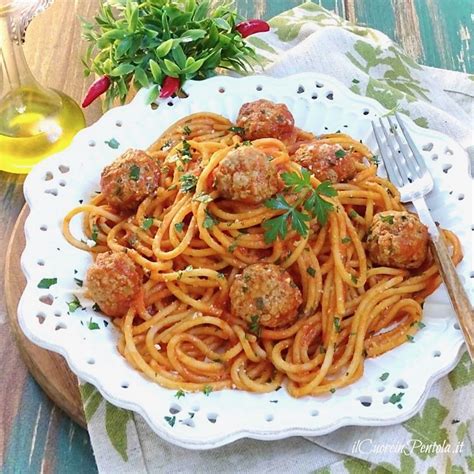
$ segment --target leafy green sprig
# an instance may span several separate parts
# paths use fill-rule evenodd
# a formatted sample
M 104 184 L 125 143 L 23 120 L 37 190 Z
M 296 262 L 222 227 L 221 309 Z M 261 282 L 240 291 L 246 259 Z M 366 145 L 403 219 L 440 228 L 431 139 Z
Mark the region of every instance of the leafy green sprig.
M 243 73 L 252 68 L 251 62 L 256 57 L 254 49 L 243 40 L 242 36 L 235 28 L 238 17 L 236 12 L 227 1 L 212 9 L 210 0 L 106 0 L 100 3 L 99 11 L 93 22 L 83 20 L 83 38 L 90 43 L 83 60 L 86 76 L 92 73 L 109 76 L 111 84 L 106 94 L 105 103 L 107 109 L 117 97 L 123 103 L 132 84 L 136 88 L 153 86 L 148 97 L 149 102 L 155 101 L 159 93 L 159 86 L 166 76 L 179 78 L 181 83 L 190 78 L 203 79 L 214 75 L 216 67 L 228 69 Z
M 282 211 L 282 214 L 268 220 L 263 223 L 264 233 L 264 240 L 267 244 L 275 241 L 277 237 L 285 239 L 288 233 L 289 225 L 302 237 L 307 237 L 309 230 L 308 222 L 315 218 L 320 224 L 324 225 L 327 221 L 328 215 L 334 208 L 333 204 L 325 200 L 320 196 L 332 197 L 336 196 L 337 192 L 329 181 L 322 182 L 318 187 L 314 188 L 311 182 L 311 173 L 303 167 L 300 174 L 296 172 L 283 172 L 281 176 L 286 186 L 286 190 L 300 195 L 296 202 L 291 205 L 281 193 L 274 198 L 269 199 L 265 201 L 265 206 L 271 209 Z

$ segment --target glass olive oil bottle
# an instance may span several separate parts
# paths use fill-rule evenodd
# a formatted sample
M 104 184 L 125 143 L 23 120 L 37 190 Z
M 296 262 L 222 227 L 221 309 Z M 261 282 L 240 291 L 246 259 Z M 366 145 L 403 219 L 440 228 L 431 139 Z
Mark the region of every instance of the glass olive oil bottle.
M 1 0 L 0 5 L 0 170 L 15 173 L 28 173 L 34 165 L 44 158 L 65 148 L 79 130 L 85 126 L 84 116 L 80 108 L 71 98 L 60 92 L 42 87 L 31 74 L 22 51 L 21 12 L 15 11 L 12 2 Z

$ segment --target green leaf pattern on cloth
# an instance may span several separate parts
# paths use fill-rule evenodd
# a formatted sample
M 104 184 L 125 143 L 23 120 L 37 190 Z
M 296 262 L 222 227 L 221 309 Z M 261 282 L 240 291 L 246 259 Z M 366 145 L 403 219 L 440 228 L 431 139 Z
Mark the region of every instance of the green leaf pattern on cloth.
M 426 444 L 430 444 L 435 442 L 441 445 L 448 441 L 448 433 L 446 429 L 442 427 L 443 422 L 448 414 L 448 410 L 440 404 L 438 400 L 434 398 L 429 398 L 425 404 L 422 411 L 406 422 L 402 425 L 412 434 L 414 440 L 419 440 Z M 428 456 L 434 457 L 435 453 L 429 453 L 423 452 L 415 447 L 415 454 L 423 460 L 426 460 Z
M 420 66 L 381 32 L 353 24 L 309 1 L 270 20 L 271 32 L 250 37 L 247 41 L 257 49 L 256 73 L 263 66 L 267 75 L 284 76 L 293 73 L 311 71 L 326 73 L 336 78 L 357 94 L 373 98 L 390 111 L 396 110 L 410 115 L 418 125 L 442 130 L 466 146 L 464 139 L 469 133 L 469 107 L 458 104 L 439 83 L 437 78 L 450 75 L 457 84 L 455 91 L 466 97 L 474 98 L 474 75 L 446 72 Z M 314 474 L 347 473 L 351 474 L 414 473 L 436 474 L 443 472 L 456 473 L 474 471 L 473 438 L 473 405 L 474 367 L 466 353 L 452 372 L 433 386 L 428 399 L 419 413 L 402 424 L 386 427 L 346 427 L 328 435 L 300 441 L 312 441 L 311 450 L 317 453 L 332 451 L 344 455 L 345 459 L 316 470 Z M 185 455 L 182 450 L 157 439 L 140 417 L 104 401 L 101 395 L 91 384 L 85 383 L 80 386 L 85 412 L 92 438 L 101 439 L 93 446 L 107 452 L 119 453 L 112 460 L 105 455 L 100 457 L 106 472 L 162 472 L 162 455 L 166 456 L 166 466 Z M 435 443 L 448 443 L 453 449 L 448 453 L 425 452 L 419 445 L 402 452 L 380 454 L 352 452 L 353 441 L 368 438 L 377 442 L 400 443 L 408 446 L 418 440 L 425 444 Z M 212 459 L 226 459 L 224 466 L 229 466 L 228 457 L 232 459 L 235 466 L 239 465 L 238 455 L 229 447 L 210 452 L 207 462 L 204 453 L 195 456 L 189 452 L 189 462 L 197 472 Z M 262 472 L 261 466 L 267 466 L 256 441 L 246 441 L 253 449 L 245 455 L 255 458 L 255 472 Z M 140 468 L 136 465 L 138 456 L 141 460 Z M 305 63 L 305 57 L 312 54 L 311 59 Z M 453 447 L 460 445 L 460 449 L 456 452 Z M 158 459 L 152 465 L 150 459 Z
M 115 406 L 105 400 L 105 425 L 107 434 L 111 444 L 119 454 L 125 462 L 128 461 L 127 448 L 127 423 L 133 416 L 131 412 Z M 92 384 L 86 383 L 79 386 L 84 408 L 84 412 L 88 425 L 104 400 L 100 393 Z
M 450 373 L 448 377 L 451 385 L 454 390 L 467 385 L 474 382 L 474 364 L 470 359 L 467 352 L 466 352 L 461 359 L 459 363 L 455 369 Z

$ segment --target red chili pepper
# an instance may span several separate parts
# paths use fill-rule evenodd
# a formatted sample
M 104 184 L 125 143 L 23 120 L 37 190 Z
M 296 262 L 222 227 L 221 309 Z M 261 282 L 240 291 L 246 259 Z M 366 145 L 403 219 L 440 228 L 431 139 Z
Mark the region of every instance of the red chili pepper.
M 160 93 L 159 97 L 162 98 L 167 98 L 171 96 L 178 91 L 178 90 L 180 86 L 180 80 L 177 78 L 166 76 L 163 82 Z
M 82 107 L 85 108 L 89 106 L 94 100 L 107 91 L 111 84 L 111 79 L 105 75 L 93 82 L 91 86 L 90 86 L 82 103 Z
M 265 32 L 270 30 L 270 26 L 266 21 L 258 19 L 251 19 L 240 23 L 235 26 L 236 30 L 240 33 L 243 38 L 245 38 L 256 33 Z

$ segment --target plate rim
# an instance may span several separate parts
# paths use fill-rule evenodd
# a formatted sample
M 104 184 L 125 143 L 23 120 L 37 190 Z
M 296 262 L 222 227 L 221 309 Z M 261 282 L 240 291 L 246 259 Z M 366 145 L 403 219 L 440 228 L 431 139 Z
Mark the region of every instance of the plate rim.
M 454 356 L 426 381 L 422 394 L 411 409 L 391 418 L 378 419 L 355 416 L 342 416 L 332 423 L 320 428 L 286 428 L 278 430 L 259 431 L 248 429 L 232 432 L 220 433 L 210 441 L 193 442 L 187 439 L 183 440 L 178 436 L 173 436 L 171 432 L 153 421 L 141 404 L 128 402 L 114 396 L 106 388 L 103 382 L 90 373 L 85 372 L 77 366 L 65 347 L 46 341 L 30 330 L 23 318 L 23 309 L 31 282 L 25 260 L 30 240 L 28 233 L 28 223 L 32 216 L 30 211 L 25 224 L 25 247 L 21 257 L 21 267 L 27 282 L 18 306 L 18 320 L 23 332 L 35 344 L 58 353 L 64 357 L 72 371 L 80 378 L 94 385 L 105 399 L 120 407 L 137 412 L 160 437 L 176 445 L 190 449 L 210 449 L 219 447 L 243 438 L 266 440 L 275 440 L 295 436 L 317 436 L 329 433 L 345 426 L 386 426 L 400 423 L 410 418 L 420 410 L 427 398 L 432 385 L 449 372 L 458 362 L 462 354 L 463 341 L 457 341 L 450 350 Z M 197 84 L 219 82 L 248 81 L 257 78 L 262 82 L 273 82 L 309 80 L 324 82 L 347 97 L 353 103 L 369 106 L 380 115 L 388 112 L 380 103 L 371 98 L 355 94 L 342 83 L 328 75 L 317 73 L 301 73 L 279 78 L 261 75 L 256 75 L 239 78 L 224 76 L 218 76 L 202 81 L 187 81 L 183 88 L 186 92 Z M 43 160 L 35 169 L 44 167 L 58 159 L 58 156 L 66 156 L 69 151 L 93 129 L 98 129 L 109 116 L 118 110 L 130 112 L 136 107 L 143 107 L 143 102 L 148 90 L 142 88 L 129 104 L 112 109 L 100 117 L 98 121 L 79 132 L 67 149 Z M 420 130 L 425 136 L 430 135 L 444 141 L 455 142 L 452 138 L 440 132 L 420 127 L 404 114 L 405 119 L 413 127 Z M 31 210 L 34 206 L 29 187 L 29 176 L 25 179 L 24 190 L 25 198 Z M 469 165 L 468 155 L 464 151 L 467 172 Z M 165 103 L 168 99 L 159 101 Z

